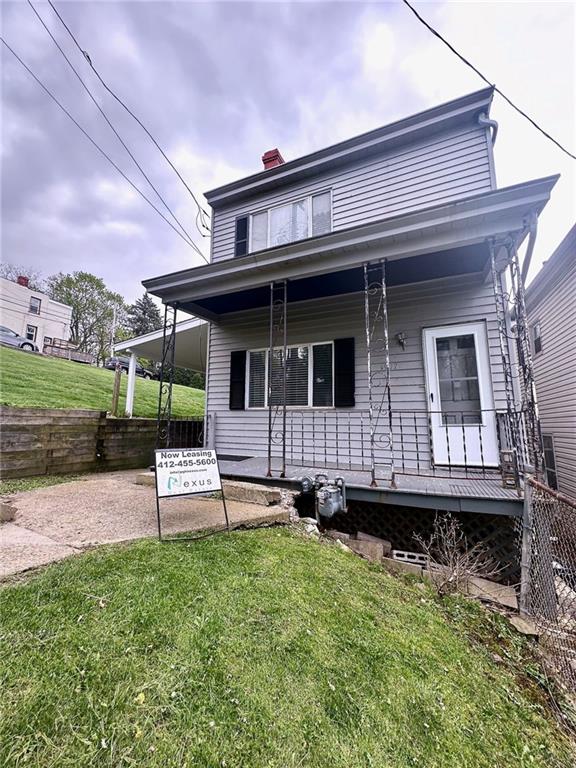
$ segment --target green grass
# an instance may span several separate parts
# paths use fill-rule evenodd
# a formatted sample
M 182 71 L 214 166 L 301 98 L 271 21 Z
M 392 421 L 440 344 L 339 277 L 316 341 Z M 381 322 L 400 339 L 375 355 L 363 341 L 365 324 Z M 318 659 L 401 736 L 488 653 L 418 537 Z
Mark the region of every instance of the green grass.
M 0 495 L 12 494 L 20 492 L 33 490 L 78 480 L 82 480 L 87 475 L 74 475 L 45 475 L 13 479 L 0 480 Z
M 89 766 L 136 766 L 143 768 L 352 768 L 375 766 L 379 768 L 555 768 L 573 765 L 568 745 L 544 707 L 536 684 L 517 674 L 524 654 L 501 618 L 488 616 L 480 607 L 455 598 L 440 604 L 428 589 L 384 574 L 381 569 L 335 547 L 301 538 L 282 528 L 222 535 L 191 544 L 148 542 L 104 548 L 58 563 L 26 581 L 0 590 L 2 666 L 0 705 L 0 765 L 45 768 L 81 768 Z M 487 635 L 495 641 L 505 663 L 495 664 L 491 648 L 478 639 Z
M 112 371 L 63 360 L 30 354 L 0 346 L 0 400 L 2 404 L 21 407 L 67 408 L 106 410 L 111 408 L 114 375 Z M 176 418 L 202 416 L 204 408 L 204 391 L 176 385 L 173 389 L 172 413 Z M 135 389 L 134 416 L 156 418 L 159 382 L 137 378 Z M 127 377 L 123 376 L 121 385 L 120 408 L 122 413 L 125 401 Z

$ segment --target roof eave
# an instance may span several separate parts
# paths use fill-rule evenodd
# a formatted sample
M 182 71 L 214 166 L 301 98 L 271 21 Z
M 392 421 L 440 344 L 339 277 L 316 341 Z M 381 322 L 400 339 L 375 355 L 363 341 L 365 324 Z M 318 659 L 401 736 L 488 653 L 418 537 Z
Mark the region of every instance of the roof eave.
M 495 90 L 491 87 L 467 95 L 330 146 L 288 162 L 269 170 L 263 171 L 221 186 L 204 193 L 210 205 L 215 209 L 268 189 L 295 181 L 303 177 L 321 172 L 325 168 L 342 165 L 359 157 L 381 151 L 388 146 L 414 141 L 423 134 L 436 132 L 452 123 L 456 124 L 474 121 L 479 113 L 483 112 L 488 115 Z

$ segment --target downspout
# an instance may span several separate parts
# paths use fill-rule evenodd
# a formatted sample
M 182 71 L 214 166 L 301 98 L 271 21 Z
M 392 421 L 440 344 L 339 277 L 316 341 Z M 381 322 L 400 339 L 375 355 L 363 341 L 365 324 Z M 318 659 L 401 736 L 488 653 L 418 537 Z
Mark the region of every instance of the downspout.
M 480 113 L 478 117 L 478 124 L 484 126 L 492 128 L 492 132 L 491 137 L 492 145 L 494 146 L 496 139 L 498 131 L 498 124 L 495 120 L 488 118 L 485 113 Z
M 528 226 L 529 230 L 529 239 L 526 254 L 523 262 L 521 274 L 522 283 L 525 285 L 526 279 L 529 269 L 533 252 L 537 234 L 537 228 L 538 218 L 535 212 L 531 213 Z

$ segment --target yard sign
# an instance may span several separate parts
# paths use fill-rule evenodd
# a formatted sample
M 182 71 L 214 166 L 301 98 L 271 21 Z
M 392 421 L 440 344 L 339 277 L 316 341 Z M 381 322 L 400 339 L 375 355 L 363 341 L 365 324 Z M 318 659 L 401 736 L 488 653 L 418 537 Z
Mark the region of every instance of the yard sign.
M 156 500 L 157 508 L 158 536 L 162 540 L 160 506 L 160 499 L 169 498 L 221 491 L 226 527 L 229 531 L 229 523 L 216 452 L 212 449 L 156 449 L 155 455 Z M 180 536 L 177 540 L 183 540 Z

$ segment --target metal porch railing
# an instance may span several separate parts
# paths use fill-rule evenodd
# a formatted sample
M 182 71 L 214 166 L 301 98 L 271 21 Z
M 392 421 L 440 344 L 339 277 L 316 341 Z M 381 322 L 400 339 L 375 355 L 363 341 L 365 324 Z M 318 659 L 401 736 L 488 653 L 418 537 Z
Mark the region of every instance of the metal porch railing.
M 286 449 L 286 461 L 288 465 L 329 469 L 371 471 L 373 460 L 375 473 L 379 480 L 392 480 L 395 474 L 405 474 L 446 478 L 473 479 L 502 477 L 504 486 L 519 487 L 523 472 L 531 466 L 524 413 L 518 411 L 512 413 L 492 409 L 474 413 L 462 411 L 446 413 L 417 410 L 392 410 L 390 421 L 386 412 L 385 425 L 376 424 L 373 437 L 375 449 L 371 451 L 370 417 L 368 410 L 340 410 L 287 409 L 285 433 L 272 431 L 272 457 L 280 457 L 284 438 Z M 487 445 L 486 432 L 491 422 L 493 426 L 491 445 Z

